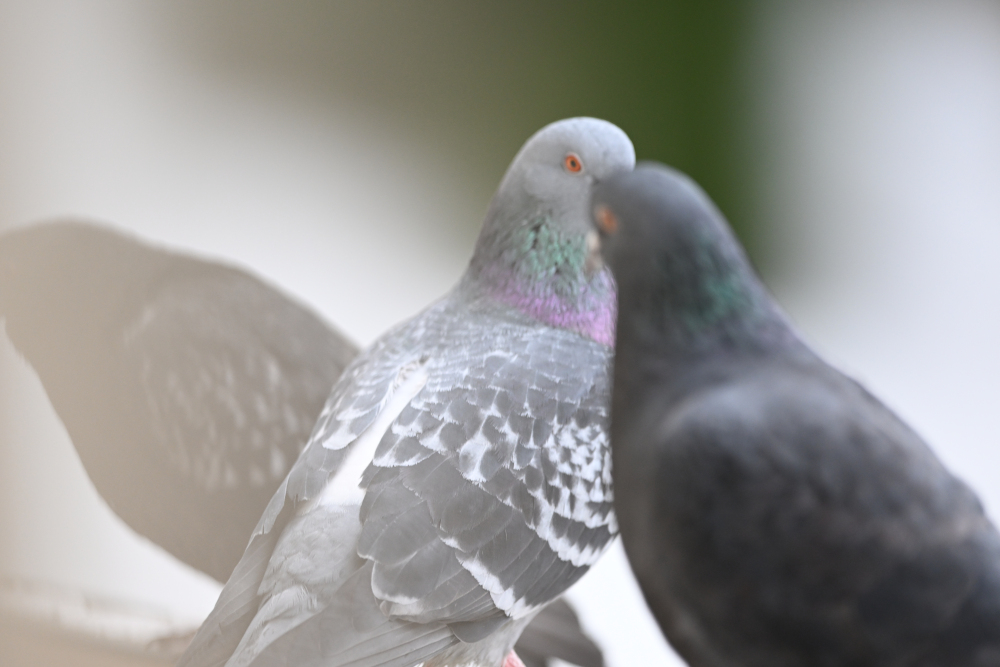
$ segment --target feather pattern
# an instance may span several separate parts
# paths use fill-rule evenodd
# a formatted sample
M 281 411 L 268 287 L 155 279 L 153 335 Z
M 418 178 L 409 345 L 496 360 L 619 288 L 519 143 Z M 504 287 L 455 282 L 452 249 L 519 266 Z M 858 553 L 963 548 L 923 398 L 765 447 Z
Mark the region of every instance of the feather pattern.
M 417 590 L 426 583 L 412 574 L 413 560 L 400 561 L 400 552 L 411 558 L 428 556 L 432 548 L 443 555 L 442 544 L 499 609 L 516 618 L 552 599 L 577 579 L 597 559 L 616 532 L 611 497 L 607 419 L 608 348 L 570 331 L 533 325 L 508 311 L 485 310 L 463 318 L 446 305 L 415 330 L 416 338 L 403 347 L 434 350 L 428 363 L 429 381 L 384 435 L 366 476 L 367 494 L 361 512 L 363 527 L 358 552 L 375 562 L 373 584 L 389 613 L 421 619 L 450 618 L 454 611 Z M 403 515 L 422 505 L 419 520 L 426 530 L 405 547 L 399 532 L 386 530 L 396 520 L 412 526 L 417 517 Z M 413 496 L 400 502 L 400 486 Z M 448 343 L 455 340 L 465 341 L 459 350 Z
M 572 331 L 539 326 L 519 312 L 470 295 L 462 288 L 383 338 L 351 364 L 335 387 L 306 449 L 262 516 L 247 554 L 272 549 L 264 561 L 245 557 L 208 621 L 233 652 L 232 665 L 250 664 L 283 636 L 325 621 L 334 602 L 357 586 L 356 577 L 367 576 L 368 595 L 385 622 L 383 641 L 391 643 L 421 627 L 438 651 L 441 637 L 476 641 L 513 619 L 527 618 L 574 583 L 603 551 L 618 530 L 613 516 L 607 441 L 609 348 Z M 365 493 L 361 504 L 315 505 L 329 482 L 366 430 L 375 424 L 416 360 L 427 379 L 385 430 L 361 481 Z M 388 645 L 374 642 L 372 651 Z

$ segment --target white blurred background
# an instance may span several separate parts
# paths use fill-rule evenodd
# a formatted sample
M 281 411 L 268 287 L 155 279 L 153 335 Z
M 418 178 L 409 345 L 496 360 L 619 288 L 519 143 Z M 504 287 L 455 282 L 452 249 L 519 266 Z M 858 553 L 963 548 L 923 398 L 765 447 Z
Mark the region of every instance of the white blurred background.
M 677 136 L 678 116 L 661 98 L 650 98 L 641 118 L 616 113 L 606 98 L 625 88 L 640 108 L 656 76 L 636 70 L 580 72 L 560 45 L 556 54 L 539 45 L 556 23 L 565 28 L 559 40 L 598 62 L 628 34 L 602 44 L 572 7 L 553 13 L 473 11 L 436 3 L 433 11 L 377 4 L 221 4 L 0 0 L 0 230 L 65 215 L 106 222 L 180 249 L 237 263 L 278 284 L 364 345 L 447 290 L 464 269 L 491 191 L 524 138 L 542 125 L 563 115 L 602 114 L 632 134 L 639 156 L 692 165 L 699 146 L 658 139 L 656 119 L 663 116 L 663 137 Z M 925 436 L 948 465 L 976 488 L 993 516 L 1000 517 L 1000 265 L 995 256 L 1000 245 L 1000 3 L 951 2 L 763 3 L 743 12 L 735 38 L 727 32 L 738 78 L 740 153 L 730 156 L 751 195 L 724 208 L 750 243 L 752 255 L 792 318 L 826 356 L 869 386 Z M 220 586 L 179 563 L 125 527 L 97 496 L 33 372 L 0 336 L 0 574 L 146 604 L 183 627 L 208 613 Z M 618 546 L 570 593 L 586 627 L 603 647 L 609 667 L 678 663 L 643 606 Z M 437 44 L 442 31 L 464 48 L 488 53 L 453 63 L 455 51 Z M 676 28 L 645 21 L 648 39 Z

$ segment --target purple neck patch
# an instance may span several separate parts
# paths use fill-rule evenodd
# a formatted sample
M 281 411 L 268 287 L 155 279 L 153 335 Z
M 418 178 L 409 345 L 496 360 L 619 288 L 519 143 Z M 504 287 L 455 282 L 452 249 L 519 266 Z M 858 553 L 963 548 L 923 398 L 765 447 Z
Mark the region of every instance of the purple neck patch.
M 527 285 L 516 276 L 496 268 L 483 276 L 487 290 L 493 298 L 551 326 L 577 332 L 601 344 L 613 346 L 614 342 L 617 307 L 616 291 L 608 269 L 603 269 L 578 288 L 575 295 L 560 295 L 554 288 L 543 283 Z

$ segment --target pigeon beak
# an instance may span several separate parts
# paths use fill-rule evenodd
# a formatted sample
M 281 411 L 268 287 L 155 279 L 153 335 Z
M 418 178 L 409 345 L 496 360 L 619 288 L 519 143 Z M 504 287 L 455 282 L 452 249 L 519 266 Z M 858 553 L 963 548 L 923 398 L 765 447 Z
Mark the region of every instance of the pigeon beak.
M 596 230 L 590 230 L 586 235 L 585 240 L 587 253 L 585 263 L 585 272 L 588 278 L 592 276 L 604 267 L 604 262 L 600 251 L 601 247 L 600 238 Z

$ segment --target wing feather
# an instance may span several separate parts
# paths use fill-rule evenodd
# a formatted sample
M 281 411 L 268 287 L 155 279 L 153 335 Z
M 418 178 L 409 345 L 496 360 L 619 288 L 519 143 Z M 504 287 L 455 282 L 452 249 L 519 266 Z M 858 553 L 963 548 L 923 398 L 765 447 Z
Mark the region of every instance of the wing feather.
M 286 610 L 270 600 L 280 598 L 283 590 L 279 584 L 264 585 L 269 569 L 274 570 L 275 551 L 296 515 L 296 509 L 319 495 L 346 455 L 348 446 L 374 421 L 385 402 L 401 364 L 392 364 L 369 351 L 358 357 L 350 364 L 334 387 L 308 444 L 267 506 L 254 531 L 246 551 L 223 590 L 215 607 L 178 663 L 182 666 L 214 667 L 224 665 L 235 653 L 248 660 L 266 651 L 268 646 L 290 633 L 290 627 L 304 623 L 309 618 L 299 618 L 277 631 L 284 622 L 275 622 Z M 275 632 L 264 632 L 263 628 L 272 621 Z M 326 446 L 346 440 L 339 449 Z
M 604 434 L 607 421 L 607 366 L 610 350 L 569 332 L 510 327 L 501 342 L 489 337 L 464 336 L 473 343 L 447 353 L 447 361 L 432 369 L 427 384 L 384 437 L 364 478 L 367 495 L 362 513 L 362 555 L 376 563 L 377 590 L 389 599 L 421 601 L 392 607 L 395 614 L 415 613 L 422 620 L 432 619 L 435 606 L 443 621 L 452 606 L 440 606 L 428 586 L 447 551 L 427 548 L 432 534 L 478 583 L 482 596 L 515 618 L 547 603 L 583 574 L 613 538 L 617 529 L 611 507 L 608 445 Z M 398 534 L 390 543 L 378 538 L 395 527 L 419 519 L 424 522 L 420 543 L 406 544 Z M 400 484 L 412 493 L 405 498 L 385 493 L 383 488 Z M 397 567 L 403 553 L 422 554 L 406 562 L 405 577 Z M 419 513 L 410 513 L 413 502 L 427 507 Z M 399 523 L 389 523 L 389 515 L 399 516 Z
M 571 332 L 548 329 L 513 318 L 471 316 L 466 308 L 451 313 L 447 300 L 380 341 L 348 367 L 328 401 L 308 445 L 259 523 L 246 567 L 224 593 L 214 615 L 229 620 L 224 645 L 245 637 L 231 664 L 304 664 L 360 665 L 394 664 L 402 646 L 412 646 L 408 665 L 420 651 L 436 651 L 454 641 L 477 642 L 507 624 L 521 625 L 583 574 L 614 536 L 607 438 L 609 349 Z M 297 576 L 281 550 L 294 549 L 310 517 L 322 517 L 324 490 L 351 444 L 373 425 L 391 397 L 396 377 L 411 360 L 418 350 L 426 380 L 386 428 L 360 481 L 365 494 L 354 507 L 351 554 L 332 558 L 335 567 L 358 569 L 344 575 L 323 573 L 337 549 L 333 544 L 306 549 L 312 564 Z M 246 619 L 256 604 L 258 618 Z M 272 561 L 263 573 L 259 562 Z M 331 531 L 317 524 L 311 531 Z

